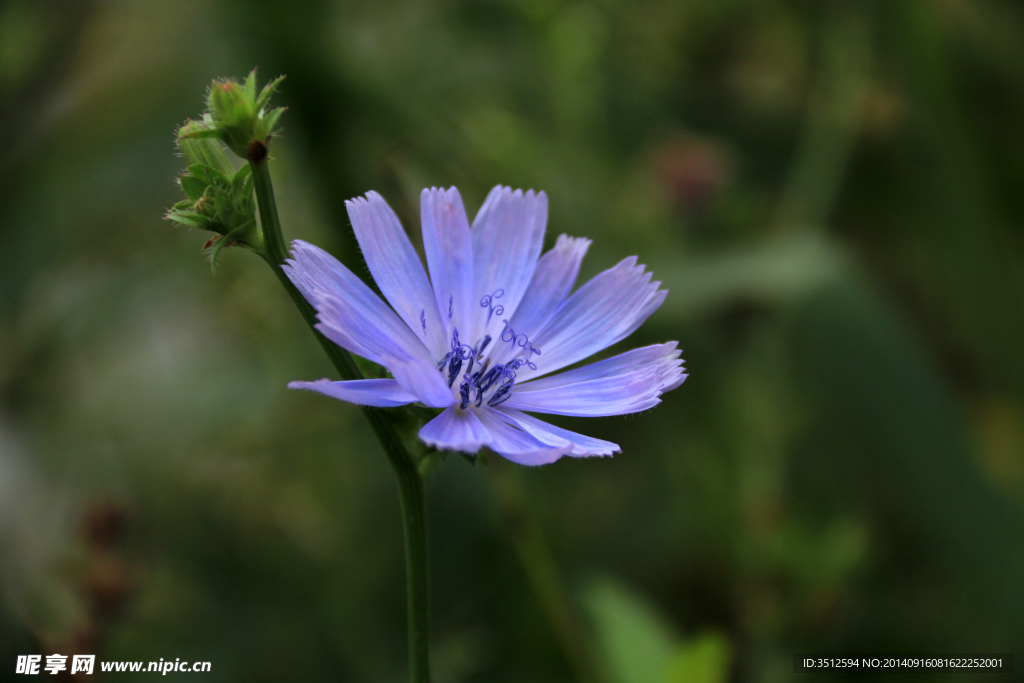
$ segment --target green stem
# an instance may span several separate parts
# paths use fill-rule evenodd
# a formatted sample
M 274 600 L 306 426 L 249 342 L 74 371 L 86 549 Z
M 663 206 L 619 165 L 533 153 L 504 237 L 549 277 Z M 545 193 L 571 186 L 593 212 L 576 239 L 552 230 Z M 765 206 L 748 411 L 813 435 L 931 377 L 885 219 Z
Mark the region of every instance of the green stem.
M 426 515 L 423 482 L 416 465 L 387 414 L 383 411 L 364 407 L 363 412 L 383 447 L 397 479 L 401 505 L 406 557 L 408 626 L 411 683 L 429 683 L 429 601 Z M 316 311 L 288 278 L 281 266 L 287 255 L 267 161 L 251 161 L 256 197 L 265 243 L 264 257 L 273 270 L 341 376 L 345 380 L 363 379 L 362 374 L 349 353 L 326 338 L 314 327 L 317 322 Z

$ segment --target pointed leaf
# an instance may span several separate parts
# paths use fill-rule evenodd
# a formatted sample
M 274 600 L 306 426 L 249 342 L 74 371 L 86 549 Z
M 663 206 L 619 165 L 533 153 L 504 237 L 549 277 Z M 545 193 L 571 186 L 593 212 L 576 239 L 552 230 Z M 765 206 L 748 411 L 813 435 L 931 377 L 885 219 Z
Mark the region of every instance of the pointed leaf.
M 237 170 L 232 178 L 232 185 L 237 188 L 243 185 L 248 177 L 250 177 L 252 169 L 250 164 L 247 163 Z
M 221 249 L 233 246 L 243 240 L 247 232 L 253 226 L 248 222 L 232 230 L 226 235 L 214 243 L 210 251 L 211 269 L 215 274 L 216 261 Z
M 285 76 L 280 76 L 267 84 L 262 90 L 258 98 L 255 103 L 254 111 L 258 112 L 265 108 L 269 101 L 271 96 L 276 92 L 278 86 Z
M 187 226 L 202 229 L 208 229 L 210 219 L 204 216 L 195 213 L 189 212 L 171 211 L 166 216 L 167 219 Z
M 194 175 L 190 175 L 186 174 L 179 177 L 179 183 L 186 196 L 193 201 L 197 201 L 202 197 L 208 186 L 208 183 Z
M 260 129 L 257 133 L 257 137 L 264 139 L 272 134 L 279 118 L 287 108 L 285 107 L 279 107 L 268 112 L 259 120 L 258 124 Z
M 188 167 L 188 172 L 192 175 L 202 180 L 208 185 L 226 185 L 228 182 L 226 177 L 217 170 L 204 164 L 195 164 Z
M 233 171 L 233 167 L 218 140 L 209 140 L 198 143 L 204 158 L 208 165 L 213 169 L 218 171 L 223 174 L 228 174 Z
M 234 214 L 234 205 L 228 193 L 219 190 L 214 196 L 214 213 L 217 218 L 226 224 L 231 224 L 231 218 Z
M 216 272 L 216 264 L 218 256 L 221 250 L 226 243 L 228 239 L 226 236 L 216 240 L 208 251 L 211 265 L 211 271 L 214 275 Z
M 242 188 L 238 192 L 238 201 L 241 207 L 243 205 L 245 210 L 255 216 L 254 180 L 253 176 L 249 175 L 244 179 Z
M 198 130 L 192 130 L 179 136 L 179 139 L 196 139 L 219 138 L 225 134 L 225 130 L 219 126 L 217 127 Z
M 245 80 L 243 88 L 246 99 L 251 102 L 255 102 L 256 92 L 256 69 L 254 68 L 248 75 Z

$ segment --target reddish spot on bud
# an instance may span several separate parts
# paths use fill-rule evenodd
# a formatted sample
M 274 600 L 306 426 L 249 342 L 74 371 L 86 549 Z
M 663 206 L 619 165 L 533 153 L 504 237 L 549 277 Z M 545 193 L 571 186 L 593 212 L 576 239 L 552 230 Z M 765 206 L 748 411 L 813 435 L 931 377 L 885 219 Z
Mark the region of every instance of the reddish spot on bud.
M 248 162 L 257 163 L 264 161 L 268 155 L 268 149 L 266 143 L 256 140 L 249 142 L 247 156 Z

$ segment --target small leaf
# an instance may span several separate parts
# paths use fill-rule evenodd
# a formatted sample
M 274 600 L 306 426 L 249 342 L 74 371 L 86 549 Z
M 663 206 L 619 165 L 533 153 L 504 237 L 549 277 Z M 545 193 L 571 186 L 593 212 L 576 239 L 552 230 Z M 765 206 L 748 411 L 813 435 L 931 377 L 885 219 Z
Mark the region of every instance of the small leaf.
M 179 183 L 186 196 L 194 202 L 199 200 L 202 197 L 208 186 L 208 183 L 194 175 L 185 174 L 179 177 Z
M 254 68 L 248 75 L 245 80 L 243 88 L 244 94 L 247 100 L 254 103 L 256 95 L 256 69 Z
M 223 174 L 228 174 L 233 171 L 233 167 L 218 140 L 208 140 L 197 143 L 206 162 L 213 169 L 218 171 Z
M 233 186 L 237 188 L 238 187 L 243 186 L 247 178 L 251 176 L 251 165 L 247 163 L 236 171 L 231 181 Z
M 217 259 L 221 250 L 226 247 L 230 247 L 238 242 L 233 238 L 240 230 L 236 229 L 216 241 L 210 251 L 211 271 L 215 273 Z
M 260 130 L 257 133 L 257 137 L 265 138 L 273 134 L 277 121 L 287 108 L 283 107 L 279 107 L 268 112 L 258 122 Z
M 216 272 L 216 262 L 221 250 L 227 242 L 227 237 L 221 237 L 205 244 L 210 245 L 212 241 L 212 248 L 208 249 L 211 266 L 211 271 L 214 275 Z
M 228 225 L 232 223 L 231 219 L 235 212 L 234 203 L 228 193 L 223 191 L 217 191 L 213 199 L 214 214 L 219 220 Z
M 276 92 L 278 85 L 284 80 L 285 76 L 280 76 L 267 84 L 262 90 L 258 98 L 255 103 L 255 111 L 258 112 L 265 108 L 269 101 L 271 96 Z
M 236 204 L 242 211 L 249 212 L 255 212 L 255 207 L 253 201 L 254 180 L 250 173 L 243 178 L 241 185 L 233 188 L 233 196 Z
M 206 164 L 196 163 L 197 164 L 192 164 L 187 167 L 187 172 L 193 176 L 202 180 L 208 184 L 212 184 L 212 177 L 209 172 L 210 170 Z
M 219 171 L 211 167 L 204 164 L 195 164 L 188 167 L 188 172 L 206 182 L 207 185 L 224 186 L 228 184 L 227 178 Z
M 192 130 L 179 135 L 179 140 L 184 139 L 196 139 L 219 138 L 223 136 L 225 132 L 221 127 L 216 127 L 212 128 L 207 128 L 196 130 Z
M 210 218 L 191 212 L 171 211 L 166 216 L 167 219 L 187 226 L 202 229 L 209 229 Z

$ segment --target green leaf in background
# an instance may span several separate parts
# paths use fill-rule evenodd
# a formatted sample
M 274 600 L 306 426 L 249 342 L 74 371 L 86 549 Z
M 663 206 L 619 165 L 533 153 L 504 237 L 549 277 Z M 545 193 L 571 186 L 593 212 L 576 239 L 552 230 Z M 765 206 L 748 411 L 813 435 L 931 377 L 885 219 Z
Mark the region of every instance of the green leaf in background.
M 840 245 L 812 229 L 802 229 L 741 249 L 734 249 L 724 254 L 689 257 L 684 261 L 655 263 L 652 267 L 672 294 L 667 299 L 660 314 L 670 313 L 680 318 L 694 318 L 729 305 L 737 300 L 749 300 L 770 306 L 802 301 L 830 284 L 848 277 L 850 270 L 849 260 Z
M 666 672 L 662 679 L 663 683 L 724 683 L 728 678 L 730 667 L 731 651 L 729 643 L 725 636 L 714 632 L 710 632 L 699 635 L 678 649 L 669 664 Z
M 724 683 L 729 672 L 730 646 L 725 636 L 715 633 L 705 633 L 687 641 L 680 637 L 665 616 L 649 601 L 615 579 L 604 577 L 593 581 L 584 589 L 583 602 L 592 620 L 598 647 L 610 681 L 617 683 Z
M 610 678 L 616 683 L 649 683 L 660 680 L 672 658 L 679 639 L 666 619 L 647 601 L 622 584 L 609 577 L 594 580 L 584 591 L 583 602 L 593 622 L 599 648 L 610 671 Z

